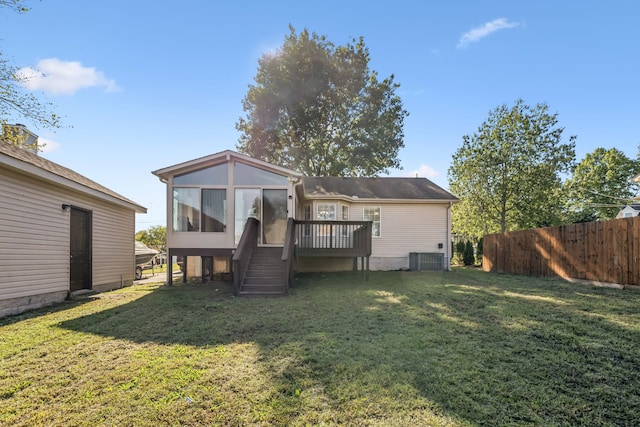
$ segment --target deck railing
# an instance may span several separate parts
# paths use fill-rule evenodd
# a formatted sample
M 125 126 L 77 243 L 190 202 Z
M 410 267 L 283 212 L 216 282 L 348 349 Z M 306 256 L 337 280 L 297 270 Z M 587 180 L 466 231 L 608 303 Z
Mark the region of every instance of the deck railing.
M 303 221 L 295 220 L 295 227 L 296 255 L 302 257 L 308 256 L 319 257 L 367 257 L 371 255 L 372 239 L 372 221 Z
M 285 267 L 287 275 L 287 285 L 286 283 L 287 292 L 289 287 L 293 286 L 294 274 L 293 270 L 293 266 L 295 251 L 295 221 L 293 218 L 289 218 L 287 224 L 286 234 L 284 244 L 283 246 L 282 261 L 285 262 Z

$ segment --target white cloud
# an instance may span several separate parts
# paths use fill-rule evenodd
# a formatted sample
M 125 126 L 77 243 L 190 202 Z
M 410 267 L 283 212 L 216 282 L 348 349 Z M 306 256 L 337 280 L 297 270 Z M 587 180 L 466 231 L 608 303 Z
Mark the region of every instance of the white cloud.
M 423 164 L 417 169 L 407 173 L 406 176 L 409 177 L 425 177 L 430 178 L 439 176 L 439 172 L 432 167 L 428 165 Z
M 28 67 L 22 68 L 18 70 L 18 74 L 23 80 L 22 84 L 28 89 L 33 90 L 41 90 L 47 93 L 55 95 L 70 95 L 81 89 L 96 87 L 103 88 L 105 92 L 110 92 L 119 91 L 120 89 L 114 80 L 108 78 L 100 71 L 92 67 L 85 67 L 80 62 L 74 61 L 62 61 L 56 58 L 42 59 L 38 63 L 36 69 Z
M 40 137 L 39 136 L 38 141 L 39 146 L 41 146 L 41 152 L 43 153 L 47 153 L 58 150 L 60 148 L 60 144 L 52 140 Z
M 39 138 L 38 136 L 38 148 L 41 153 L 51 153 L 52 151 L 56 151 L 60 148 L 60 144 L 51 139 L 44 138 L 40 136 Z
M 457 46 L 459 48 L 463 48 L 472 43 L 477 42 L 483 38 L 499 30 L 515 28 L 519 26 L 520 24 L 516 22 L 510 22 L 505 18 L 498 18 L 479 27 L 474 28 L 466 33 L 462 35 Z

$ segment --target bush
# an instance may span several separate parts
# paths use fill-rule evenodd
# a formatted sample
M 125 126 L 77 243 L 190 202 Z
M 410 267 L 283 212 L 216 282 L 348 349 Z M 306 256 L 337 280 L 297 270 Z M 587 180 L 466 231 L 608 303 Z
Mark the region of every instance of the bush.
M 481 237 L 478 241 L 476 248 L 476 259 L 478 264 L 482 264 L 483 252 L 483 238 Z
M 472 245 L 471 241 L 467 241 L 465 247 L 464 246 L 463 261 L 464 265 L 466 266 L 475 264 L 475 260 L 473 244 Z
M 455 250 L 453 250 L 452 255 L 453 253 L 452 260 L 452 264 L 456 265 L 464 263 L 463 262 L 463 257 L 465 249 L 465 242 L 463 241 L 459 241 L 455 243 Z M 453 247 L 453 242 L 452 244 L 452 249 Z

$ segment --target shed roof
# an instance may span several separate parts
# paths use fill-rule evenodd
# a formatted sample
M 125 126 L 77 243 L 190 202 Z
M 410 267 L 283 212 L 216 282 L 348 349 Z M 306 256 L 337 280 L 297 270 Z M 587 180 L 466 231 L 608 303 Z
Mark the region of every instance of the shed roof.
M 67 187 L 82 191 L 117 203 L 124 204 L 139 213 L 146 213 L 146 208 L 68 168 L 29 152 L 21 148 L 0 140 L 0 163 L 5 164 L 29 173 L 33 175 L 37 175 L 50 181 L 54 181 Z
M 303 194 L 305 198 L 327 198 L 340 197 L 352 199 L 409 200 L 417 201 L 421 200 L 453 202 L 458 201 L 456 197 L 426 178 L 375 177 L 302 177 Z

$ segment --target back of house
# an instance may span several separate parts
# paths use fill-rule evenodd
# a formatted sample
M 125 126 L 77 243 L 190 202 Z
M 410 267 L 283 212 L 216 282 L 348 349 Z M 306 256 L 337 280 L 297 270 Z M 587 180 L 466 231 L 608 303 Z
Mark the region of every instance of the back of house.
M 458 199 L 426 178 L 359 178 L 305 177 L 297 172 L 228 150 L 178 164 L 152 172 L 166 185 L 167 207 L 167 247 L 169 257 L 176 256 L 186 260 L 185 275 L 195 277 L 231 271 L 234 257 L 238 258 L 238 247 L 249 224 L 255 223 L 256 231 L 252 245 L 258 248 L 269 248 L 273 262 L 281 260 L 278 252 L 287 246 L 286 236 L 294 236 L 294 268 L 298 271 L 335 271 L 353 269 L 357 257 L 365 257 L 371 269 L 382 270 L 407 269 L 425 264 L 411 261 L 424 258 L 435 261 L 435 269 L 449 269 L 451 226 L 450 208 Z M 355 248 L 354 243 L 363 241 L 363 248 Z M 297 234 L 288 227 L 297 227 Z M 366 231 L 365 241 L 359 238 Z

